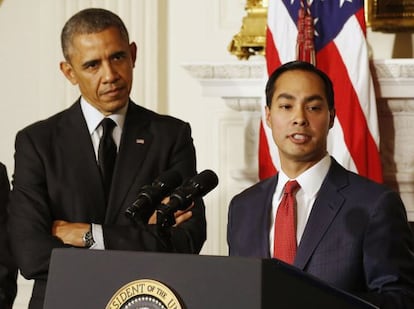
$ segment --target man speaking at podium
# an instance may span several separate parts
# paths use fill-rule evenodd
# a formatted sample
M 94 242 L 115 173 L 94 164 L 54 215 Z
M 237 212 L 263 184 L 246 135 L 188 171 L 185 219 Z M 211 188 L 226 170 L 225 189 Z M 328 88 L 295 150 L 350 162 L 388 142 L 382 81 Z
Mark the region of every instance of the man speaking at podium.
M 189 124 L 172 117 L 160 115 L 135 104 L 129 97 L 132 85 L 132 74 L 136 58 L 137 50 L 135 43 L 130 43 L 127 28 L 118 16 L 104 9 L 87 9 L 79 12 L 68 20 L 61 33 L 61 43 L 65 60 L 59 65 L 65 77 L 80 90 L 81 96 L 71 107 L 45 120 L 32 124 L 17 133 L 15 145 L 15 167 L 12 192 L 9 207 L 10 215 L 9 226 L 12 247 L 19 267 L 24 277 L 35 281 L 29 308 L 42 308 L 51 253 L 53 248 L 82 247 L 97 249 L 151 251 L 169 251 L 191 253 L 199 253 L 206 238 L 206 226 L 203 201 L 199 198 L 190 212 L 176 212 L 176 223 L 171 232 L 172 247 L 165 247 L 148 224 L 149 217 L 142 218 L 142 224 L 137 224 L 124 214 L 134 202 L 140 188 L 153 182 L 159 175 L 168 170 L 176 170 L 184 180 L 196 174 L 195 152 Z
M 319 278 L 337 288 L 350 292 L 382 308 L 414 308 L 414 241 L 407 220 L 405 208 L 398 194 L 383 186 L 344 169 L 327 152 L 327 135 L 334 122 L 335 114 L 333 88 L 328 76 L 307 62 L 296 61 L 282 65 L 269 78 L 266 88 L 266 121 L 272 132 L 273 139 L 278 148 L 281 169 L 275 176 L 259 182 L 233 198 L 230 205 L 228 223 L 228 242 L 230 255 L 279 259 Z M 298 298 L 301 292 L 297 290 Z

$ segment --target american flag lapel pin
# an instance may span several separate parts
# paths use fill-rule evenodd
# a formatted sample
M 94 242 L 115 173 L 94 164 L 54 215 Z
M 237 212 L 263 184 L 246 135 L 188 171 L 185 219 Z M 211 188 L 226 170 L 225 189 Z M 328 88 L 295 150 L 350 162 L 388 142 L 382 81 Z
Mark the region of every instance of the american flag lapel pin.
M 137 139 L 136 140 L 136 144 L 144 144 L 145 143 L 144 139 L 139 138 Z

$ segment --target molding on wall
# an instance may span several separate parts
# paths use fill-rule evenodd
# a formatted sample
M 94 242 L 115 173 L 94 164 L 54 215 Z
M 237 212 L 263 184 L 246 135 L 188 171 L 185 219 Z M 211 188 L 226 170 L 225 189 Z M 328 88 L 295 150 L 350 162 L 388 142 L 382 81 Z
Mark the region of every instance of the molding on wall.
M 217 64 L 201 63 L 203 64 L 192 63 L 182 64 L 183 68 L 186 69 L 191 76 L 199 81 L 202 87 L 202 92 L 203 96 L 212 97 L 228 97 L 247 98 L 245 97 L 257 98 L 263 91 L 266 78 L 265 64 L 263 60 L 255 62 L 250 62 L 228 63 Z
M 384 98 L 410 98 L 414 96 L 414 90 L 413 86 L 414 76 L 414 59 L 386 59 L 384 60 L 375 60 L 373 63 L 375 69 L 376 79 L 380 87 L 377 97 Z
M 187 63 L 182 65 L 188 72 L 193 77 L 199 81 L 203 88 L 203 95 L 215 97 L 254 97 L 259 98 L 263 91 L 266 78 L 266 66 L 264 59 L 258 58 L 258 60 L 251 62 L 225 63 Z M 414 59 L 387 59 L 385 60 L 374 60 L 373 65 L 375 69 L 376 76 L 376 80 L 379 84 L 381 93 L 380 98 L 410 98 L 414 96 L 414 90 L 413 86 L 414 78 Z

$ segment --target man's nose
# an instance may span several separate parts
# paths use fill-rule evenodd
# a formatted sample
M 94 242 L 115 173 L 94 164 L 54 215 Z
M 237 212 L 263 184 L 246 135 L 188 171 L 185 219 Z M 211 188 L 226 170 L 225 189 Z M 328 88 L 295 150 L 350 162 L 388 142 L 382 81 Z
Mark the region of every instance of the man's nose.
M 103 77 L 105 83 L 112 83 L 116 81 L 119 77 L 119 76 L 115 68 L 110 64 L 106 64 L 104 65 L 103 66 L 104 70 L 103 74 L 104 79 Z
M 296 109 L 294 114 L 293 121 L 294 124 L 297 125 L 303 126 L 304 125 L 308 122 L 307 121 L 304 109 L 303 108 L 300 108 Z

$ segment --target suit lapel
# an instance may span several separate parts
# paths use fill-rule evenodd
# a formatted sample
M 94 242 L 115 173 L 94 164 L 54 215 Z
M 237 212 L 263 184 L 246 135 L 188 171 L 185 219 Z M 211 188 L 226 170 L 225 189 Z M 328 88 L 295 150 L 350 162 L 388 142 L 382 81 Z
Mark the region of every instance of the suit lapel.
M 60 136 L 56 137 L 56 146 L 61 154 L 64 164 L 63 168 L 71 168 L 67 175 L 83 175 L 76 177 L 76 188 L 82 189 L 82 192 L 88 192 L 87 197 L 89 205 L 95 205 L 91 208 L 94 212 L 90 214 L 96 223 L 103 222 L 105 205 L 104 193 L 93 147 L 84 117 L 81 110 L 79 102 L 77 102 L 68 109 L 59 126 L 57 132 Z
M 121 139 L 120 147 L 113 175 L 111 191 L 109 199 L 109 205 L 106 216 L 106 222 L 109 222 L 118 215 L 121 207 L 139 171 L 148 150 L 153 140 L 153 137 L 148 128 L 150 123 L 150 114 L 143 112 L 143 109 L 131 102 L 130 101 Z
M 263 228 L 257 228 L 258 231 L 260 231 L 260 235 L 256 236 L 251 240 L 253 243 L 257 243 L 257 247 L 259 248 L 260 252 L 260 256 L 270 258 L 270 240 L 269 236 L 270 226 L 274 220 L 274 218 L 271 218 L 273 197 L 278 180 L 278 173 L 267 181 L 262 183 L 263 187 L 258 197 L 255 199 L 254 203 L 260 202 L 261 196 L 263 199 L 264 207 L 256 207 L 255 212 L 251 215 L 259 217 L 256 219 L 252 218 L 251 222 L 258 222 Z
M 306 226 L 300 243 L 298 247 L 294 265 L 302 269 L 304 269 L 316 248 L 334 219 L 341 208 L 345 200 L 344 196 L 340 194 L 339 190 L 348 184 L 348 182 L 346 174 L 341 166 L 332 158 L 332 165 L 322 185 L 314 204 Z

